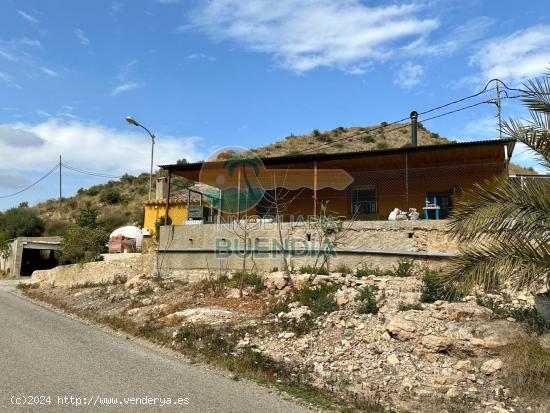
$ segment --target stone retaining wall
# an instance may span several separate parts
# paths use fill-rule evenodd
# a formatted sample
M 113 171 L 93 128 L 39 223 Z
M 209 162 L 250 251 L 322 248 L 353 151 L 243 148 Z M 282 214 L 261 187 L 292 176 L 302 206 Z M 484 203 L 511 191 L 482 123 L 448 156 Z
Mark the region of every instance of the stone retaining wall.
M 341 263 L 353 268 L 364 264 L 378 266 L 383 269 L 391 268 L 400 258 L 409 257 L 432 266 L 441 266 L 447 258 L 455 253 L 456 245 L 449 237 L 446 221 L 366 221 L 347 223 L 343 227 L 348 228 L 337 246 L 336 256 L 331 259 L 331 268 L 337 268 Z M 216 246 L 222 240 L 228 240 L 233 245 L 244 245 L 238 237 L 243 233 L 216 224 L 188 225 L 165 226 L 161 228 L 159 248 L 159 263 L 164 272 L 198 269 L 218 270 L 222 268 L 232 270 L 242 269 L 242 256 L 233 255 L 222 257 L 215 254 Z M 254 268 L 258 271 L 268 271 L 276 267 L 280 269 L 284 268 L 282 255 L 257 251 L 247 258 L 247 268 Z M 304 226 L 294 226 L 288 223 L 283 223 L 283 238 L 309 239 L 315 240 L 315 228 Z M 260 239 L 279 240 L 278 232 L 274 225 L 252 230 L 248 236 L 250 240 Z M 288 260 L 294 268 L 314 263 L 315 258 L 298 254 Z M 269 251 L 271 243 L 263 244 Z
M 42 270 L 34 271 L 30 280 L 31 284 L 39 282 L 52 286 L 73 287 L 94 284 L 112 283 L 116 280 L 128 279 L 140 274 L 152 274 L 155 269 L 155 258 L 154 254 L 141 254 L 123 260 L 101 261 L 82 264 L 63 265 L 50 270 Z

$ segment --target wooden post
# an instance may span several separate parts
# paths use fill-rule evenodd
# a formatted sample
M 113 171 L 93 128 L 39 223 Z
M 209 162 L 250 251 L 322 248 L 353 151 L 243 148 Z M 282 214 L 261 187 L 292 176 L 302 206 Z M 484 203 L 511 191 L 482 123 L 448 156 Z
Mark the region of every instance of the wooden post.
M 405 178 L 406 206 L 407 214 L 409 210 L 409 178 L 408 159 L 408 153 L 405 153 Z
M 168 226 L 169 218 L 170 199 L 171 185 L 171 171 L 170 169 L 168 170 L 167 185 L 166 203 L 165 208 L 165 217 L 164 224 Z
M 237 220 L 240 220 L 240 200 L 241 182 L 241 169 L 239 166 L 238 173 L 238 177 L 237 196 Z
M 313 189 L 313 216 L 317 216 L 317 163 L 315 160 L 314 166 L 314 170 Z

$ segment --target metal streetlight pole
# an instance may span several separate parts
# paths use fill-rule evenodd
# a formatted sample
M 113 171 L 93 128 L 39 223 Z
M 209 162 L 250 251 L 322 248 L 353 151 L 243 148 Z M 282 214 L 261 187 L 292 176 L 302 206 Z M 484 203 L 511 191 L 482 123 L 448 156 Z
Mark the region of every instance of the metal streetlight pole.
M 149 131 L 146 127 L 141 124 L 132 117 L 127 115 L 126 120 L 129 124 L 143 128 L 149 135 L 151 139 L 152 144 L 151 147 L 151 159 L 150 168 L 149 191 L 149 200 L 151 200 L 152 194 L 152 185 L 153 167 L 154 151 L 155 139 L 155 135 Z

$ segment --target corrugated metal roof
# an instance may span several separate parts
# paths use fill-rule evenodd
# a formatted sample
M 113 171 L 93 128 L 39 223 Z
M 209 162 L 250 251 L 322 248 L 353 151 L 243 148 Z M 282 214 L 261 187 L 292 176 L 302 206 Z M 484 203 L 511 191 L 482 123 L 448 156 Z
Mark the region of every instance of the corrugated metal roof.
M 334 153 L 328 154 L 324 153 L 316 154 L 302 154 L 271 157 L 262 157 L 260 158 L 264 165 L 273 165 L 287 163 L 298 163 L 318 161 L 342 159 L 376 155 L 430 151 L 441 149 L 461 148 L 472 146 L 480 146 L 500 144 L 508 144 L 508 156 L 511 158 L 515 142 L 515 139 L 495 139 L 491 140 L 473 141 L 421 146 L 410 146 L 397 148 L 363 151 Z M 199 169 L 205 162 L 202 161 L 193 163 L 181 164 L 160 165 L 161 169 L 180 171 L 191 171 Z

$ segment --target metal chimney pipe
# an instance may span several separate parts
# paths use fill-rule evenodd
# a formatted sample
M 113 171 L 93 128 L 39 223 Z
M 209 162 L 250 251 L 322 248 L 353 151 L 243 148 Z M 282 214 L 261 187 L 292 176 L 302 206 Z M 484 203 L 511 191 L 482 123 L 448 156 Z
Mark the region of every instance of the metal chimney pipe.
M 411 125 L 411 143 L 413 147 L 417 147 L 417 124 L 418 114 L 415 110 L 410 113 Z

